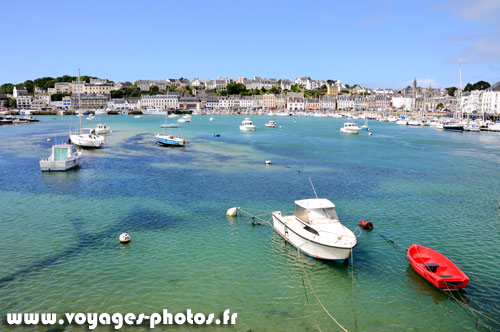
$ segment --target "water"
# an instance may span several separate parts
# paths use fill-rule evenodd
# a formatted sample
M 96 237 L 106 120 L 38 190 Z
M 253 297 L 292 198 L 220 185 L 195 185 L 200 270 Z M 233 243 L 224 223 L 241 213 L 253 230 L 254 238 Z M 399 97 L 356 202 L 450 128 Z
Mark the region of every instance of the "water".
M 40 173 L 38 160 L 50 154 L 47 138 L 63 143 L 72 118 L 44 116 L 40 123 L 0 127 L 0 200 L 2 204 L 0 254 L 0 313 L 3 322 L 7 312 L 116 312 L 153 313 L 165 308 L 174 313 L 187 310 L 219 313 L 228 308 L 239 314 L 236 327 L 212 326 L 207 330 L 258 331 L 299 331 L 336 330 L 334 323 L 328 318 L 308 288 L 305 296 L 303 274 L 296 250 L 281 239 L 270 227 L 252 227 L 245 218 L 227 219 L 224 212 L 233 205 L 263 210 L 292 211 L 294 200 L 314 197 L 307 177 L 311 178 L 319 195 L 335 202 L 342 223 L 353 230 L 362 219 L 374 222 L 375 232 L 363 232 L 353 253 L 357 320 L 359 331 L 413 330 L 420 331 L 466 331 L 475 329 L 475 317 L 411 270 L 404 251 L 384 240 L 379 233 L 404 247 L 416 242 L 445 253 L 472 279 L 461 295 L 472 307 L 500 320 L 500 254 L 500 210 L 500 134 L 444 132 L 431 128 L 414 128 L 388 123 L 369 122 L 373 135 L 340 135 L 340 119 L 276 117 L 279 128 L 264 128 L 269 117 L 252 117 L 258 131 L 246 134 L 237 130 L 243 116 L 216 116 L 213 123 L 206 117 L 194 116 L 192 123 L 182 124 L 181 133 L 191 142 L 187 148 L 164 148 L 154 145 L 154 132 L 160 132 L 164 117 L 105 116 L 101 118 L 113 131 L 102 150 L 86 150 L 79 170 L 62 173 Z M 334 264 L 300 256 L 313 286 L 328 311 L 348 330 L 354 330 L 351 264 Z M 118 244 L 118 234 L 128 231 L 133 241 L 127 245 Z M 25 331 L 26 327 L 8 327 L 4 321 L 0 330 Z M 68 326 L 64 331 L 85 331 L 84 327 Z M 147 331 L 147 327 L 134 327 L 133 331 Z M 42 331 L 49 329 L 39 326 L 29 330 Z M 272 160 L 273 166 L 265 166 L 264 160 Z M 193 330 L 188 325 L 177 330 Z M 107 326 L 96 330 L 109 331 Z

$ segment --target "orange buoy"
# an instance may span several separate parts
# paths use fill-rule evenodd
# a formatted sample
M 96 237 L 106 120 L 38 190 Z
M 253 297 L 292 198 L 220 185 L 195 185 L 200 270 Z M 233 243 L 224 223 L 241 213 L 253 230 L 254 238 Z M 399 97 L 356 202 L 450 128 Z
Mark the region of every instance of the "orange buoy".
M 368 221 L 362 220 L 361 222 L 360 220 L 359 226 L 364 229 L 367 230 L 371 230 L 373 229 L 373 225 L 372 223 Z

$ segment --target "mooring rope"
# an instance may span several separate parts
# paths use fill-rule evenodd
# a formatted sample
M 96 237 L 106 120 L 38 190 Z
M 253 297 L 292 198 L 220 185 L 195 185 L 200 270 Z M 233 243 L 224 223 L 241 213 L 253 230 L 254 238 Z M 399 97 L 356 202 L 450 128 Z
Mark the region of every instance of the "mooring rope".
M 302 282 L 305 295 L 307 302 L 311 315 L 312 318 L 315 324 L 318 331 L 322 332 L 314 316 L 314 314 L 308 298 L 306 288 L 305 289 L 304 277 L 302 277 Z
M 352 285 L 353 305 L 353 312 L 355 327 L 355 331 L 357 332 L 358 330 L 357 320 L 356 301 L 355 293 L 354 274 L 353 254 L 353 251 L 351 247 L 351 275 Z
M 323 304 L 316 293 L 308 277 L 308 275 L 302 261 L 300 257 L 300 251 L 297 247 L 297 255 L 298 259 L 307 281 L 310 288 L 313 294 L 320 305 L 328 316 L 345 332 L 349 331 L 343 327 L 330 313 Z

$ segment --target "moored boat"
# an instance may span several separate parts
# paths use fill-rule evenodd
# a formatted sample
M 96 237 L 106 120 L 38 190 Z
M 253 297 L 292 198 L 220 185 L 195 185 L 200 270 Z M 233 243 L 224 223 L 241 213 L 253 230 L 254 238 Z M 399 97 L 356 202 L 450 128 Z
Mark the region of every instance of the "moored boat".
M 69 144 L 56 144 L 52 146 L 52 151 L 51 156 L 40 160 L 40 167 L 41 171 L 65 171 L 78 166 L 79 161 L 82 155 L 82 150 L 78 149 L 73 145 Z
M 351 230 L 341 224 L 335 211 L 335 205 L 327 199 L 323 199 L 316 198 L 295 201 L 295 210 L 294 215 L 288 216 L 283 216 L 280 210 L 272 212 L 273 227 L 282 237 L 303 253 L 309 256 L 322 259 L 342 262 L 346 260 L 357 243 L 357 238 Z
M 358 134 L 358 133 L 360 129 L 357 125 L 357 124 L 350 122 L 346 122 L 342 128 L 340 130 L 341 133 L 354 134 Z
M 440 253 L 432 249 L 416 244 L 412 244 L 407 251 L 407 255 L 411 265 L 417 273 L 440 289 L 459 289 L 467 286 L 469 279 L 466 274 L 459 269 L 452 261 Z
M 276 126 L 276 122 L 272 120 L 268 121 L 265 125 L 267 127 L 271 128 L 275 128 Z
M 239 127 L 240 130 L 243 131 L 254 131 L 256 130 L 256 126 L 253 123 L 250 118 L 245 118 L 242 122 L 242 123 Z

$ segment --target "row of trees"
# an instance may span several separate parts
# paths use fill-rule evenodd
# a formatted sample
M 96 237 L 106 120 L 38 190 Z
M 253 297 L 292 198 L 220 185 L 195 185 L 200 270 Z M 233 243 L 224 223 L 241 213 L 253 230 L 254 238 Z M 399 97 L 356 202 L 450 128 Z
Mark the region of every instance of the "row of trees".
M 491 85 L 487 82 L 482 80 L 473 84 L 469 83 L 468 82 L 463 90 L 465 92 L 469 92 L 475 90 L 484 90 L 490 87 Z M 454 96 L 458 89 L 457 87 L 448 87 L 444 89 L 446 90 L 448 95 L 450 96 Z
M 74 76 L 64 75 L 56 78 L 50 77 L 46 77 L 38 78 L 34 80 L 28 80 L 22 83 L 17 84 L 7 83 L 0 85 L 0 93 L 5 94 L 12 94 L 14 87 L 19 88 L 26 88 L 29 94 L 33 94 L 35 86 L 45 90 L 54 87 L 55 83 L 60 82 L 69 82 L 76 81 L 78 77 Z M 98 78 L 91 76 L 80 76 L 80 80 L 89 83 L 91 78 Z

